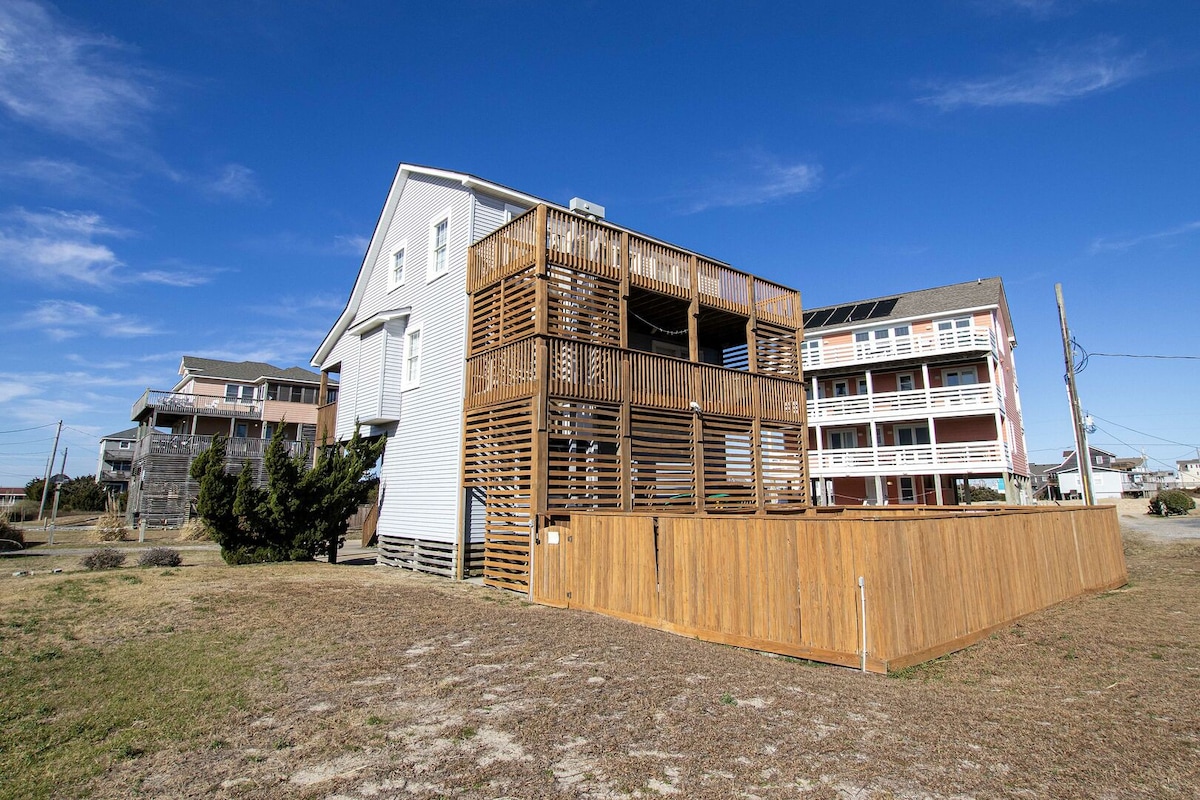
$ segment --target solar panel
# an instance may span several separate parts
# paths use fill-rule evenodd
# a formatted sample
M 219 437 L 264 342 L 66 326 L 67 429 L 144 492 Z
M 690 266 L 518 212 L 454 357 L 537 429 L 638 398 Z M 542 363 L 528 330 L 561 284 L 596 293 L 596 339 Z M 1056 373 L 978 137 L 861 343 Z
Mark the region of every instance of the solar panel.
M 889 315 L 893 310 L 898 302 L 898 298 L 889 298 L 891 299 L 881 300 L 876 303 L 868 319 L 875 319 Z
M 871 318 L 871 314 L 876 304 L 875 302 L 856 304 L 852 309 L 850 314 L 849 321 L 855 322 L 865 319 Z
M 824 324 L 828 325 L 839 324 L 846 322 L 854 306 L 839 306 L 833 310 L 828 320 Z
M 812 312 L 812 318 L 805 322 L 805 327 L 810 327 L 814 328 L 824 326 L 835 309 L 826 309 L 821 311 Z

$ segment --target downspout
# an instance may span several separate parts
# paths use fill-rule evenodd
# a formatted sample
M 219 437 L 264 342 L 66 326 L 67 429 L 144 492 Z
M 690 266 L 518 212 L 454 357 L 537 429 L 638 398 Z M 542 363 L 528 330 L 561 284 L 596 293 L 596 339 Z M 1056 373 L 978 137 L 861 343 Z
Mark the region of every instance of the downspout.
M 865 581 L 863 576 L 858 576 L 858 582 L 860 597 L 861 619 L 861 671 L 865 674 L 867 671 L 867 643 L 865 585 Z

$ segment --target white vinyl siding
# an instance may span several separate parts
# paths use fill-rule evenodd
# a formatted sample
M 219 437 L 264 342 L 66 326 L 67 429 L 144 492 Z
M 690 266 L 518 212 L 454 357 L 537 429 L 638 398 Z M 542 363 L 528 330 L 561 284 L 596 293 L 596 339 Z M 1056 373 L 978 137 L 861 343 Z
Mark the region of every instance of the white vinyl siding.
M 380 239 L 355 319 L 360 323 L 374 315 L 410 308 L 410 319 L 386 322 L 386 357 L 359 364 L 358 337 L 347 332 L 334 347 L 327 363 L 342 363 L 338 437 L 348 436 L 353 430 L 354 408 L 363 402 L 356 395 L 362 374 L 385 362 L 381 401 L 383 417 L 395 421 L 363 432 L 385 433 L 390 436 L 380 470 L 382 505 L 378 535 L 453 542 L 464 519 L 469 518 L 476 531 L 482 518 L 463 509 L 463 492 L 459 485 L 464 373 L 469 298 L 465 290 L 467 245 L 504 224 L 505 202 L 485 195 L 475 196 L 457 181 L 412 173 L 375 233 Z M 433 281 L 419 280 L 422 269 L 432 274 L 432 264 L 422 264 L 423 257 L 433 253 L 427 242 L 435 222 L 448 218 L 445 276 Z M 409 331 L 421 330 L 420 391 L 403 392 L 404 350 Z M 404 246 L 406 279 L 401 286 L 389 287 L 393 253 Z
M 376 419 L 380 414 L 385 335 L 382 325 L 368 332 L 362 333 L 359 337 L 358 357 L 356 360 L 354 381 L 355 389 L 355 419 L 368 420 Z

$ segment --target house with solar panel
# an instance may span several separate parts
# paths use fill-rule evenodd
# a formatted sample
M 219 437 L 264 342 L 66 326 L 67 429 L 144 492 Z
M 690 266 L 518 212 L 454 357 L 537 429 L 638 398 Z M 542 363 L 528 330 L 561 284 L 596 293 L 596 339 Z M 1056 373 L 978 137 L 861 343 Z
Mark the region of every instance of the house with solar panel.
M 969 501 L 968 484 L 996 488 L 1008 503 L 1025 503 L 1032 500 L 1014 352 L 1016 340 L 1001 278 L 986 279 L 808 310 L 803 315 L 802 363 L 808 395 L 809 465 L 816 503 L 832 505 L 925 504 L 949 505 Z

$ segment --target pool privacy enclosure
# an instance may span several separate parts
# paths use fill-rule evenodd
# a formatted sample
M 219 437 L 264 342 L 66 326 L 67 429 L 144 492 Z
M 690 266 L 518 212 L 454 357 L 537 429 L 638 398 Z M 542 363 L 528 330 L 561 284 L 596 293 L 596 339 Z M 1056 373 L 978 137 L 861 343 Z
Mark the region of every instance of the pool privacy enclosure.
M 470 247 L 467 279 L 470 307 L 464 405 L 463 476 L 473 519 L 483 518 L 483 578 L 489 585 L 529 592 L 531 544 L 554 517 L 589 512 L 653 511 L 757 514 L 800 509 L 808 504 L 805 407 L 799 352 L 801 313 L 799 292 L 626 230 L 540 204 Z

